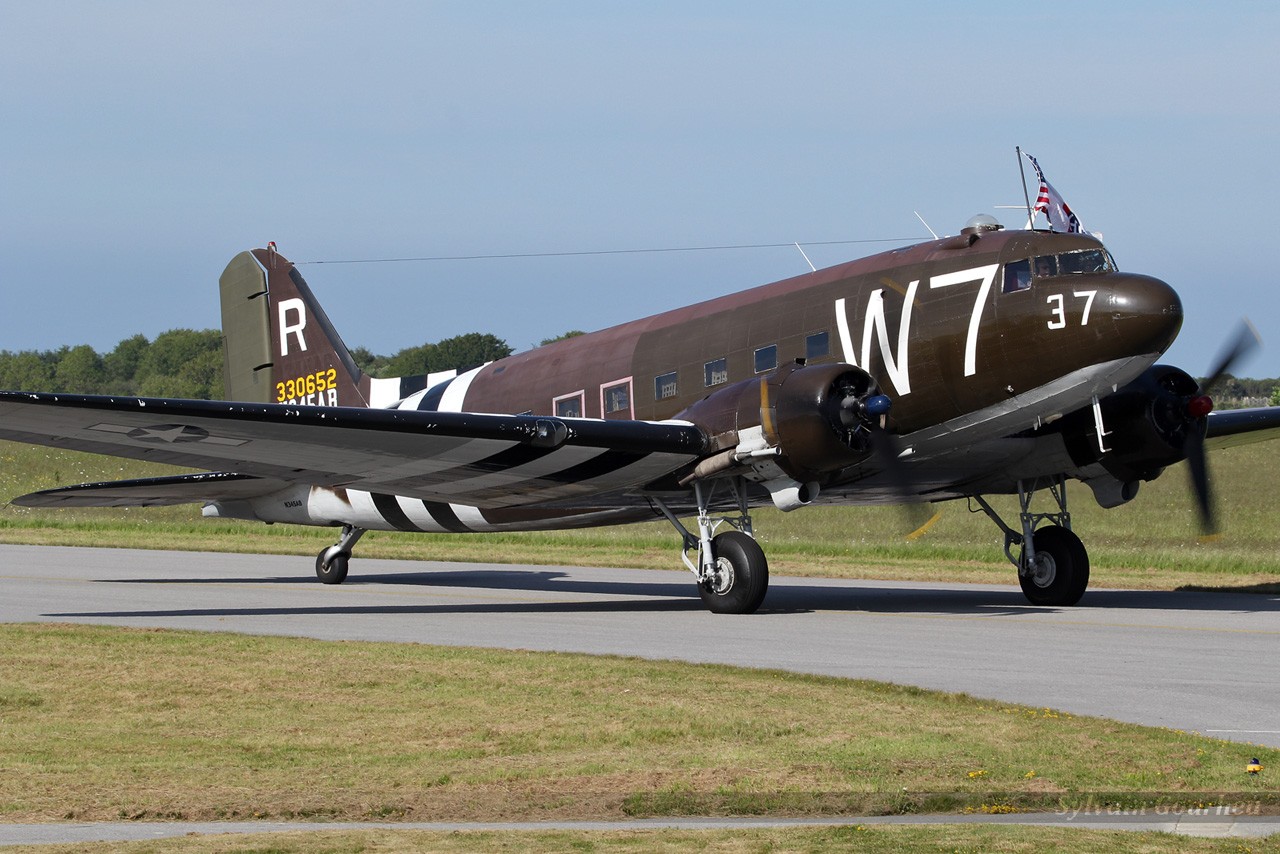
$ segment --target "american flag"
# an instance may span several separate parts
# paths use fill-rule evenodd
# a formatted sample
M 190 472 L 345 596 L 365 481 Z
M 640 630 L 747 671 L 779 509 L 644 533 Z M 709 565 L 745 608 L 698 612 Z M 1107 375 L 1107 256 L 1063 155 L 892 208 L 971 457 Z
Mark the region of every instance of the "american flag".
M 1047 181 L 1035 158 L 1029 154 L 1023 152 L 1031 162 L 1039 179 L 1039 192 L 1033 209 L 1035 213 L 1044 212 L 1053 230 L 1071 233 L 1081 233 L 1083 229 L 1079 220 L 1059 194 Z

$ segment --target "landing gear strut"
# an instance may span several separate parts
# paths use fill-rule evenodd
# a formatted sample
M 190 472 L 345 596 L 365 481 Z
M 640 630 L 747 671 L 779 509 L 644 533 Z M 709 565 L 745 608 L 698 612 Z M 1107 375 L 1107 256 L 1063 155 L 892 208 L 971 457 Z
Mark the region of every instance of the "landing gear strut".
M 318 554 L 316 562 L 316 573 L 320 581 L 326 584 L 340 584 L 346 579 L 352 548 L 367 530 L 351 525 L 344 525 L 340 539 L 337 543 L 323 550 Z
M 1007 558 L 1017 567 L 1020 585 L 1026 598 L 1034 605 L 1069 606 L 1076 604 L 1084 594 L 1089 580 L 1089 559 L 1082 541 L 1071 530 L 1070 515 L 1067 509 L 1065 478 L 1059 475 L 1045 483 L 1039 480 L 1018 482 L 1021 531 L 1016 531 L 1005 523 L 987 501 L 980 496 L 973 497 L 983 511 L 1001 528 L 1005 535 L 1004 551 Z M 1057 512 L 1032 513 L 1030 507 L 1035 491 L 1046 486 L 1058 506 Z M 1015 557 L 1012 549 L 1021 545 L 1020 553 Z
M 741 476 L 728 479 L 738 507 L 737 516 L 712 516 L 710 508 L 717 486 L 723 480 L 695 481 L 693 485 L 698 510 L 696 535 L 689 531 L 660 499 L 653 499 L 655 505 L 682 536 L 681 559 L 697 579 L 701 599 L 713 613 L 747 614 L 757 610 L 765 597 L 768 584 L 767 558 L 752 535 L 751 519 L 748 511 L 745 481 Z M 715 529 L 726 522 L 732 529 L 716 535 Z M 696 560 L 690 557 L 691 552 L 696 555 Z

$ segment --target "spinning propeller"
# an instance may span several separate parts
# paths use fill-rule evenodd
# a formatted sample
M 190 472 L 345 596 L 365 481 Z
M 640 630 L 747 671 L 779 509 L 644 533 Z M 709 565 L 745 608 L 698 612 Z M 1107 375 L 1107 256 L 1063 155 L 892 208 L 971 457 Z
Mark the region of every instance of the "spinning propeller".
M 846 385 L 841 391 L 838 413 L 841 424 L 853 434 L 859 435 L 869 447 L 876 467 L 882 472 L 897 504 L 903 506 L 909 530 L 918 531 L 930 517 L 920 497 L 914 489 L 902 456 L 903 447 L 898 438 L 887 430 L 886 419 L 892 407 L 892 398 L 880 393 L 871 394 Z
M 1183 450 L 1188 466 L 1193 494 L 1195 499 L 1203 535 L 1210 536 L 1217 534 L 1216 516 L 1209 483 L 1207 462 L 1204 442 L 1208 415 L 1213 410 L 1213 403 L 1209 395 L 1229 372 L 1236 362 L 1259 346 L 1260 338 L 1255 327 L 1248 320 L 1244 320 L 1234 339 L 1224 348 L 1212 370 L 1187 402 L 1185 411 L 1190 420 Z

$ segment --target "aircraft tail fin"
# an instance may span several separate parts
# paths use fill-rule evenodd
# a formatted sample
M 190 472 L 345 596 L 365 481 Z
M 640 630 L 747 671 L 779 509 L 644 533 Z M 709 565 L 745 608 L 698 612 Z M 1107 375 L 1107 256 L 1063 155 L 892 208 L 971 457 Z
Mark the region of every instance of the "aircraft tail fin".
M 386 408 L 435 383 L 442 383 L 457 372 L 393 378 L 372 378 L 361 371 L 324 310 L 293 263 L 282 257 L 271 243 L 268 247 L 239 253 L 229 263 L 220 278 L 225 388 L 227 400 L 265 403 Z
M 375 382 L 361 371 L 318 301 L 296 268 L 269 244 L 268 248 L 242 252 L 233 258 L 220 277 L 225 387 L 227 399 L 248 402 L 367 407 L 376 404 L 370 391 Z
M 369 407 L 369 378 L 365 377 L 297 268 L 271 246 L 240 253 L 231 260 L 219 280 L 222 309 L 225 389 L 228 399 L 249 402 Z

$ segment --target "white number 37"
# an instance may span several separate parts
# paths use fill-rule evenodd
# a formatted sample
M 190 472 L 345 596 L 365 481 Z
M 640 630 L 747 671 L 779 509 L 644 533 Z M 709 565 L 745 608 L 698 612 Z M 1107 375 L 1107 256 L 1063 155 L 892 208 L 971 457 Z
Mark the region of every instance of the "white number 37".
M 1065 300 L 1063 294 L 1049 294 L 1046 301 L 1051 307 L 1052 318 L 1047 323 L 1048 329 L 1062 329 L 1068 326 L 1064 304 Z M 1080 323 L 1081 327 L 1088 325 L 1092 305 L 1097 292 L 1093 290 L 1073 291 L 1072 296 L 1085 301 Z

